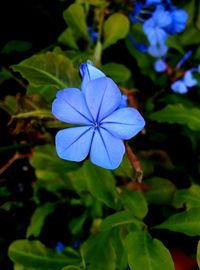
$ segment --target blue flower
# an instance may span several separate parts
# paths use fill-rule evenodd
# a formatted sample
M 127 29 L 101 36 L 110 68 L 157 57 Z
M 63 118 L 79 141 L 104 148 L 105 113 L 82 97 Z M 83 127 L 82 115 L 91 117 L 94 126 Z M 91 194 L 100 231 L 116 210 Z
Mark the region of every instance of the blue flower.
M 148 53 L 152 56 L 158 58 L 162 57 L 162 56 L 166 55 L 167 51 L 168 51 L 168 47 L 163 43 L 159 43 L 161 44 L 151 45 L 148 49 Z
M 188 13 L 185 11 L 181 9 L 176 9 L 176 7 L 172 6 L 170 14 L 171 14 L 171 22 L 167 27 L 166 25 L 165 29 L 169 34 L 173 34 L 182 32 L 185 29 L 187 20 L 188 20 Z
M 81 87 L 83 92 L 84 92 L 86 88 L 86 84 L 90 81 L 98 78 L 105 77 L 105 74 L 101 71 L 95 67 L 94 67 L 90 61 L 86 62 L 88 63 L 84 63 L 80 65 L 80 73 L 82 77 L 83 81 L 82 82 L 82 87 Z
M 143 5 L 141 1 L 136 1 L 138 2 L 134 3 L 134 8 L 129 14 L 129 18 L 131 23 L 133 24 L 137 22 L 137 17 L 140 13 L 140 12 L 142 9 Z
M 56 97 L 52 105 L 52 112 L 56 118 L 64 122 L 80 125 L 79 126 L 65 129 L 60 131 L 56 134 L 56 148 L 58 156 L 63 159 L 78 162 L 84 160 L 90 153 L 90 158 L 93 163 L 104 168 L 111 169 L 117 168 L 121 163 L 125 150 L 123 141 L 131 138 L 137 134 L 144 127 L 145 123 L 144 119 L 136 109 L 130 108 L 120 108 L 122 101 L 122 95 L 119 89 L 115 83 L 103 73 L 89 63 L 80 66 L 80 71 L 83 78 L 82 91 L 76 88 L 68 88 L 58 91 Z
M 148 6 L 156 4 L 159 4 L 163 1 L 161 0 L 146 0 L 146 1 L 145 5 Z
M 157 46 L 155 45 L 160 44 L 164 43 L 168 36 L 167 31 L 166 33 L 165 28 L 171 24 L 172 20 L 170 12 L 165 10 L 163 5 L 158 5 L 156 8 L 156 9 L 152 16 L 148 20 L 147 19 L 143 25 L 143 30 L 145 34 L 146 34 L 149 41 L 152 46 Z
M 197 80 L 193 78 L 193 75 L 191 71 L 189 71 L 191 70 L 187 71 L 184 75 L 182 79 L 176 81 L 171 85 L 171 89 L 175 92 L 177 93 L 184 94 L 188 92 L 188 88 L 192 87 L 196 85 L 197 85 Z
M 93 27 L 91 26 L 89 26 L 87 27 L 90 38 L 94 43 L 97 41 L 98 37 L 98 32 L 93 30 Z
M 166 62 L 162 59 L 158 59 L 154 64 L 154 69 L 158 72 L 164 72 L 166 70 L 167 66 Z
M 56 245 L 56 251 L 59 252 L 63 252 L 65 248 L 64 244 L 62 242 L 58 241 Z

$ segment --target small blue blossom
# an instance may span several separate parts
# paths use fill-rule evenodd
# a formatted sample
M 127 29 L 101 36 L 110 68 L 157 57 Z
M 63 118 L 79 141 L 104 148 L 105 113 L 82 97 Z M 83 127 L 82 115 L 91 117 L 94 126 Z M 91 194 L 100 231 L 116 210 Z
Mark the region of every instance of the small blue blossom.
M 159 57 L 165 56 L 168 50 L 168 47 L 163 43 L 162 43 L 155 45 L 151 45 L 148 49 L 148 53 L 152 56 L 156 58 L 161 58 Z
M 188 18 L 188 14 L 185 10 L 181 9 L 177 9 L 177 8 L 173 6 L 171 9 L 170 13 L 171 15 L 171 24 L 165 27 L 165 30 L 170 34 L 180 33 L 181 32 L 185 29 Z
M 68 88 L 58 91 L 55 99 L 52 105 L 52 112 L 56 118 L 64 122 L 78 125 L 80 126 L 64 129 L 58 132 L 55 139 L 56 143 L 56 150 L 59 157 L 63 159 L 78 162 L 83 160 L 90 154 L 91 162 L 101 167 L 109 169 L 115 169 L 120 165 L 125 151 L 125 147 L 123 141 L 131 138 L 141 131 L 145 124 L 144 119 L 136 109 L 130 108 L 120 108 L 122 101 L 122 95 L 119 89 L 115 83 L 103 73 L 89 63 L 80 65 L 80 72 L 83 78 L 82 87 L 82 91 L 76 88 Z
M 81 243 L 82 242 L 78 239 L 72 243 L 71 246 L 71 247 L 75 249 L 79 247 Z
M 184 75 L 182 79 L 176 81 L 171 85 L 171 89 L 175 92 L 178 93 L 183 94 L 187 93 L 189 89 L 187 89 L 197 85 L 197 80 L 193 78 L 193 75 L 191 70 L 190 70 L 188 71 L 184 74 Z
M 59 252 L 63 252 L 65 248 L 64 244 L 62 242 L 58 241 L 56 245 L 56 251 Z
M 166 33 L 165 28 L 171 24 L 172 20 L 170 13 L 170 12 L 165 10 L 163 5 L 158 5 L 152 16 L 148 20 L 147 19 L 143 25 L 143 30 L 145 34 L 146 34 L 149 41 L 152 46 L 156 46 L 158 44 L 163 44 L 167 38 L 168 36 L 167 31 Z
M 172 4 L 170 0 L 164 0 L 166 1 L 158 0 L 148 0 L 144 1 L 137 1 L 134 5 L 134 11 L 130 12 L 129 17 L 132 24 L 138 22 L 142 23 L 143 30 L 150 44 L 149 47 L 145 44 L 138 44 L 129 34 L 129 38 L 136 49 L 142 52 L 148 52 L 152 57 L 159 58 L 165 56 L 168 50 L 166 43 L 165 43 L 169 35 L 170 35 L 182 32 L 185 29 L 188 18 L 188 13 L 182 9 L 178 9 Z
M 88 32 L 91 40 L 95 43 L 97 41 L 98 37 L 98 32 L 94 31 L 93 28 L 94 27 L 88 26 Z
M 166 70 L 167 66 L 166 62 L 162 59 L 158 59 L 154 64 L 154 69 L 158 72 L 164 72 Z

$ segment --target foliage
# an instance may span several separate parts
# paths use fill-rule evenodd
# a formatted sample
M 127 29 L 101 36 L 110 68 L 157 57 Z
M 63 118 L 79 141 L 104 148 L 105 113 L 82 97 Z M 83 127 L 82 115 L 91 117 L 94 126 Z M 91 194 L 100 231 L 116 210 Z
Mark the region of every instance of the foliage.
M 169 270 L 178 269 L 178 258 L 173 252 L 174 248 L 186 254 L 186 258 L 193 260 L 193 266 L 200 266 L 200 184 L 199 147 L 200 113 L 199 104 L 200 100 L 199 77 L 200 43 L 200 4 L 196 1 L 172 1 L 146 1 L 146 5 L 140 7 L 141 1 L 78 0 L 67 3 L 63 15 L 64 29 L 59 28 L 56 40 L 40 51 L 34 49 L 34 45 L 27 41 L 15 39 L 3 45 L 1 52 L 2 57 L 22 54 L 21 62 L 12 61 L 8 67 L 2 63 L 0 69 L 0 89 L 5 90 L 8 85 L 14 89 L 14 94 L 5 92 L 0 101 L 0 107 L 3 117 L 2 126 L 5 131 L 1 136 L 8 140 L 0 146 L 0 153 L 2 160 L 0 170 L 0 210 L 16 227 L 7 240 L 4 233 L 7 224 L 1 228 L 0 243 L 2 270 L 6 262 L 9 269 L 22 270 L 81 270 L 85 269 L 94 270 L 134 269 L 141 270 Z M 71 123 L 60 122 L 52 113 L 52 103 L 56 96 L 57 91 L 69 88 L 81 88 L 81 80 L 85 77 L 79 73 L 80 64 L 89 61 L 102 72 L 117 83 L 122 94 L 127 98 L 129 106 L 138 110 L 146 121 L 146 125 L 136 137 L 125 143 L 127 151 L 119 167 L 114 170 L 105 169 L 92 164 L 88 157 L 80 162 L 67 161 L 59 158 L 55 148 L 55 135 L 59 129 L 73 127 Z M 187 24 L 183 18 L 179 21 L 173 12 L 182 10 L 188 14 Z M 25 180 L 20 179 L 13 166 L 25 171 L 30 170 L 31 174 L 25 175 Z M 151 17 L 152 12 L 163 12 L 167 19 L 163 25 L 157 14 Z M 157 68 L 158 60 L 162 60 L 162 71 Z M 161 36 L 160 40 L 153 40 L 155 33 Z M 192 270 L 186 262 L 184 270 Z M 58 247 L 58 242 L 64 247 L 61 251 Z M 155 31 L 152 21 L 158 26 Z M 20 162 L 26 162 L 22 167 Z M 164 5 L 159 9 L 158 4 Z

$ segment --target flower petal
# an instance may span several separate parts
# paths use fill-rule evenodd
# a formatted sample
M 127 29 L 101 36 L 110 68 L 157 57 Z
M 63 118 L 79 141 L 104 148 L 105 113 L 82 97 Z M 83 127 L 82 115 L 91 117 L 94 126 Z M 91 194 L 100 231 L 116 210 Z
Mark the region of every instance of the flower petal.
M 139 112 L 135 109 L 131 108 L 123 108 L 114 112 L 103 120 L 101 123 L 101 127 L 105 129 L 114 136 L 121 139 L 130 139 L 143 129 L 145 122 L 143 118 Z
M 82 81 L 82 90 L 84 93 L 85 89 L 85 88 L 88 82 L 95 79 L 103 77 L 105 77 L 105 74 L 101 71 L 95 67 L 88 61 L 87 63 L 84 63 L 80 65 L 80 72 L 83 80 Z
M 123 156 L 125 152 L 125 148 L 122 140 L 112 136 L 110 133 L 105 130 L 101 128 L 100 128 L 96 130 L 96 131 L 92 142 L 90 154 L 90 158 L 92 162 L 93 163 L 101 167 L 108 169 L 116 169 L 120 164 L 122 160 Z
M 193 79 L 193 75 L 191 71 L 187 71 L 184 76 L 184 79 L 183 79 L 186 85 L 186 86 L 191 87 L 196 86 L 197 85 L 197 81 L 194 77 Z
M 151 46 L 148 48 L 148 52 L 151 56 L 156 57 L 160 57 L 164 56 L 167 52 L 168 51 L 168 47 L 163 43 L 164 44 L 160 43 L 162 44 L 158 44 L 155 46 Z
M 188 92 L 188 89 L 184 82 L 182 80 L 178 80 L 176 81 L 171 85 L 171 89 L 175 92 L 180 94 L 184 94 Z
M 92 138 L 94 132 L 92 128 L 87 126 L 88 127 L 80 127 L 70 128 L 59 131 L 56 135 L 56 150 L 59 157 L 66 160 L 75 161 L 81 161 L 86 158 L 89 152 L 91 144 Z
M 164 5 L 157 5 L 155 12 L 153 14 L 152 18 L 155 22 L 157 27 L 164 28 L 162 27 L 166 27 L 171 24 L 172 20 L 172 17 L 170 12 L 166 10 L 165 9 Z
M 167 66 L 166 62 L 162 59 L 158 59 L 154 64 L 154 69 L 158 72 L 164 72 L 166 70 Z
M 126 95 L 122 95 L 121 100 L 121 104 L 120 102 L 119 108 L 124 108 L 128 106 L 128 97 Z
M 99 121 L 110 114 L 120 106 L 121 102 L 121 94 L 119 89 L 115 83 L 114 82 L 114 81 L 109 78 L 105 77 L 101 78 L 100 78 L 90 81 L 87 85 L 85 90 L 85 94 L 86 102 L 91 113 L 95 121 Z
M 176 9 L 174 6 L 171 12 L 172 20 L 171 25 L 167 26 L 166 30 L 169 34 L 173 34 L 182 32 L 185 28 L 188 18 L 188 14 L 185 10 L 181 9 Z
M 61 90 L 57 92 L 56 98 L 53 102 L 52 107 L 52 113 L 53 113 L 55 117 L 64 122 L 75 124 L 88 124 L 92 121 L 92 117 L 89 111 L 84 97 L 82 93 L 79 89 L 73 88 L 66 88 L 68 89 Z
M 162 0 L 146 0 L 146 1 L 145 5 L 148 6 L 161 3 Z

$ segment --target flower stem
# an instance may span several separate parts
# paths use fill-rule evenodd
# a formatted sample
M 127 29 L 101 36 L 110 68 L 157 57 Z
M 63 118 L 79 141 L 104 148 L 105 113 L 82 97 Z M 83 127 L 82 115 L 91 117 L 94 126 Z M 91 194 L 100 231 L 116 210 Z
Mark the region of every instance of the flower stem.
M 125 145 L 126 149 L 126 152 L 132 166 L 136 172 L 136 181 L 140 183 L 142 182 L 143 175 L 143 171 L 142 171 L 140 163 L 137 157 L 134 153 L 131 148 L 126 141 Z

